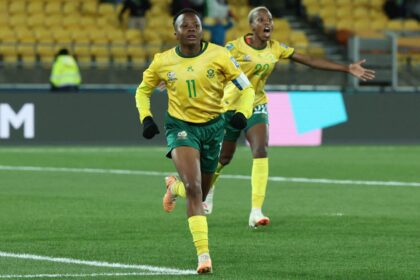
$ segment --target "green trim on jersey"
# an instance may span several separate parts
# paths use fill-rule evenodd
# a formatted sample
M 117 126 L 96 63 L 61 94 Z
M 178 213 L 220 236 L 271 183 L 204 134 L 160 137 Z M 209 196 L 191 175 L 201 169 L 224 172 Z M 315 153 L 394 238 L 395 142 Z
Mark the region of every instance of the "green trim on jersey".
M 202 44 L 201 49 L 199 53 L 195 55 L 189 56 L 181 53 L 179 46 L 178 44 L 175 49 L 175 50 L 178 55 L 183 58 L 192 58 L 196 57 L 200 55 L 206 50 L 208 46 L 208 42 L 204 41 L 202 41 L 201 44 Z
M 243 38 L 243 39 L 246 44 L 247 45 L 253 49 L 258 51 L 261 50 L 265 50 L 263 49 L 267 48 L 268 44 L 267 42 L 266 45 L 264 47 L 260 48 L 253 47 L 252 45 L 248 44 L 247 39 L 246 41 L 247 36 L 251 35 L 252 38 L 253 34 L 251 33 L 246 34 Z

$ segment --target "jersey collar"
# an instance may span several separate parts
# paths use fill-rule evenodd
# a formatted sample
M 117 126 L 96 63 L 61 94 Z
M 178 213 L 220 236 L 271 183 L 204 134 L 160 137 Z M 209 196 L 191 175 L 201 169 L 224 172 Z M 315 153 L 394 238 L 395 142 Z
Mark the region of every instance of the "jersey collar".
M 208 46 L 208 42 L 204 41 L 202 41 L 201 44 L 201 48 L 200 52 L 196 55 L 188 56 L 184 54 L 182 54 L 180 50 L 179 45 L 176 46 L 175 50 L 177 54 L 181 57 L 186 58 L 191 58 L 196 57 L 200 55 L 206 50 Z
M 251 33 L 246 33 L 248 34 L 244 35 L 242 39 L 243 39 L 243 43 L 247 46 L 253 49 L 258 51 L 263 50 L 266 48 L 267 48 L 268 44 L 268 43 L 267 41 L 267 45 L 261 48 L 256 48 L 250 45 L 248 42 L 247 38 L 250 38 L 247 36 L 254 35 Z

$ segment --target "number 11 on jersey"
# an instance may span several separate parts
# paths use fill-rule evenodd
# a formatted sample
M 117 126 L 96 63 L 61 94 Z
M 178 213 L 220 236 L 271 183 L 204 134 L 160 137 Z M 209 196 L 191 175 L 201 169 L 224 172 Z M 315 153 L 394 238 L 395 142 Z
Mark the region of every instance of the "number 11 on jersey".
M 195 80 L 186 80 L 188 86 L 188 90 L 189 96 L 190 98 L 198 96 L 197 95 L 196 93 Z

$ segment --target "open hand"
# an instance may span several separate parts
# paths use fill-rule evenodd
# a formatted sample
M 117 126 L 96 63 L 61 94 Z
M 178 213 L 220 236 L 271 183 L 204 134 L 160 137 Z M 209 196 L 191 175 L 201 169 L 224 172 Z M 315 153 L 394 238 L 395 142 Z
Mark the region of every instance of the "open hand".
M 362 65 L 362 64 L 366 62 L 366 59 L 364 59 L 349 65 L 349 73 L 363 81 L 371 80 L 375 78 L 375 71 L 368 69 L 363 68 Z

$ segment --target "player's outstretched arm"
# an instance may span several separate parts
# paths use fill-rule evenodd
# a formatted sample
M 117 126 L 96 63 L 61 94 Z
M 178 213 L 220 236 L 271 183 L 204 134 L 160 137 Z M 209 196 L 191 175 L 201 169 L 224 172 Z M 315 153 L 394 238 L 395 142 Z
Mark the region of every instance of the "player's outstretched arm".
M 375 78 L 375 71 L 362 67 L 362 64 L 367 61 L 364 59 L 360 61 L 353 63 L 349 65 L 344 65 L 340 64 L 321 58 L 315 58 L 302 54 L 296 53 L 296 52 L 292 55 L 291 59 L 296 62 L 306 65 L 310 67 L 323 70 L 338 71 L 349 73 L 363 81 L 371 80 Z

